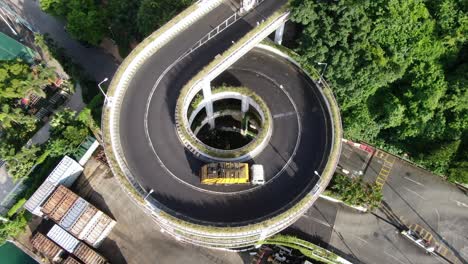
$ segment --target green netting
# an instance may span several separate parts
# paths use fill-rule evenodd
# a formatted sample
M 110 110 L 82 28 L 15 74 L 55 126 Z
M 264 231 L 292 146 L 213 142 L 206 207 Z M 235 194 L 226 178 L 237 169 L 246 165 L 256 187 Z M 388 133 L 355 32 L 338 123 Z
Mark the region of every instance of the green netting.
M 34 51 L 13 39 L 3 33 L 0 32 L 0 60 L 11 60 L 19 58 L 27 62 L 32 63 L 34 59 L 35 55 Z

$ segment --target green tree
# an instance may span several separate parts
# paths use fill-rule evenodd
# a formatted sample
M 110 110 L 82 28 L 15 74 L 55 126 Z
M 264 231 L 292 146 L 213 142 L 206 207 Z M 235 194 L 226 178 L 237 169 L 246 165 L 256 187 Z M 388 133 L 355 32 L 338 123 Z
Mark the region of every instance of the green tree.
M 101 10 L 93 9 L 89 8 L 88 10 L 72 10 L 67 16 L 67 31 L 71 33 L 73 37 L 79 40 L 82 40 L 94 45 L 99 45 L 106 33 L 106 30 L 104 22 L 105 18 Z
M 7 164 L 7 169 L 9 174 L 16 180 L 27 177 L 34 165 L 35 165 L 40 148 L 34 145 L 30 147 L 22 147 L 15 155 L 11 156 L 5 158 L 3 157 Z
M 31 94 L 35 94 L 38 96 L 45 97 L 45 94 L 43 90 L 44 86 L 51 83 L 55 78 L 55 73 L 53 68 L 47 68 L 41 65 L 33 66 L 32 67 L 25 63 L 19 60 L 17 61 L 0 61 L 0 101 L 6 102 L 4 100 L 27 97 Z
M 4 243 L 7 239 L 18 236 L 20 234 L 24 231 L 27 225 L 28 220 L 26 216 L 26 212 L 22 211 L 22 212 L 18 214 L 13 218 L 12 218 L 7 221 L 0 221 L 0 245 Z
M 365 183 L 361 177 L 352 178 L 338 174 L 335 174 L 332 180 L 331 190 L 344 202 L 351 205 L 365 206 L 371 210 L 380 206 L 383 196 L 380 188 L 374 184 Z
M 139 32 L 144 36 L 149 35 L 163 25 L 179 12 L 192 3 L 192 0 L 142 0 L 137 14 L 137 23 Z
M 89 131 L 85 123 L 84 123 L 76 116 L 76 112 L 69 109 L 66 109 L 62 111 L 54 115 L 54 116 L 50 123 L 51 125 L 51 130 L 52 140 L 50 140 L 47 146 L 47 150 L 51 157 L 56 157 L 65 155 L 72 154 L 83 140 L 89 135 Z
M 4 129 L 9 129 L 15 126 L 14 125 L 14 124 L 19 125 L 25 125 L 32 124 L 36 123 L 36 119 L 33 117 L 24 115 L 21 109 L 16 108 L 12 110 L 10 106 L 5 104 L 1 107 L 0 116 L 0 127 Z
M 107 32 L 106 24 L 105 23 L 106 15 L 103 9 L 99 6 L 98 6 L 94 0 L 40 0 L 41 9 L 55 16 L 57 16 L 65 18 L 67 22 L 66 27 L 68 32 L 75 38 L 89 43 L 95 45 L 99 45 L 101 41 Z
M 317 67 L 317 62 L 327 62 L 329 66 L 325 76 L 333 88 L 341 108 L 345 136 L 357 140 L 364 140 L 398 154 L 402 152 L 408 153 L 421 164 L 439 173 L 446 172 L 451 160 L 446 158 L 438 162 L 436 158 L 438 152 L 457 151 L 452 142 L 458 142 L 468 126 L 468 95 L 467 68 L 468 5 L 462 0 L 443 0 L 425 1 L 419 0 L 335 1 L 291 0 L 292 20 L 302 26 L 302 33 L 298 36 L 296 51 L 299 55 L 299 60 L 305 68 Z M 462 165 L 466 158 L 456 161 Z
M 54 115 L 50 122 L 51 130 L 52 135 L 59 135 L 68 125 L 76 123 L 76 112 L 68 108 L 65 108 L 65 109 L 55 114 Z
M 108 26 L 110 37 L 116 41 L 119 47 L 121 56 L 126 56 L 130 51 L 130 45 L 131 41 L 137 40 L 141 40 L 141 34 L 139 33 L 137 23 L 136 24 L 138 11 L 141 1 L 139 0 L 130 1 L 124 0 L 109 0 L 106 9 L 108 22 Z

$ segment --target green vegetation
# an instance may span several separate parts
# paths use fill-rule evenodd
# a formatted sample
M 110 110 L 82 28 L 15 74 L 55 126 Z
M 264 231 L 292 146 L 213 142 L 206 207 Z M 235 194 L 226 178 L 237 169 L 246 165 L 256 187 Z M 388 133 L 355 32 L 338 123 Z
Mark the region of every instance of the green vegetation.
M 339 262 L 336 262 L 339 257 L 335 254 L 312 243 L 292 236 L 282 235 L 276 235 L 263 241 L 259 241 L 258 245 L 259 244 L 277 245 L 286 246 L 286 247 L 299 250 L 303 255 L 312 259 L 325 263 L 333 264 Z
M 0 221 L 0 245 L 1 245 L 10 237 L 15 237 L 23 232 L 27 225 L 28 219 L 30 218 L 30 214 L 28 212 L 22 211 L 6 221 Z
M 48 13 L 66 20 L 66 30 L 75 38 L 93 45 L 99 45 L 103 38 L 108 37 L 114 40 L 118 45 L 122 56 L 129 54 L 131 42 L 139 41 L 163 25 L 178 13 L 193 2 L 192 0 L 109 0 L 105 1 L 83 0 L 40 0 L 41 9 Z
M 36 155 L 39 149 L 37 146 L 25 147 L 26 143 L 37 130 L 40 124 L 34 116 L 30 115 L 26 106 L 22 107 L 20 105 L 21 100 L 29 100 L 32 96 L 45 97 L 44 87 L 49 84 L 55 81 L 55 71 L 51 68 L 47 68 L 42 65 L 37 65 L 31 66 L 20 60 L 12 61 L 0 61 L 0 102 L 1 106 L 0 111 L 0 158 L 7 162 L 7 167 L 10 174 L 16 179 L 18 179 L 26 176 L 35 164 Z
M 335 174 L 331 181 L 330 185 L 324 194 L 329 196 L 334 197 L 350 205 L 357 206 L 362 206 L 372 210 L 380 206 L 383 196 L 381 189 L 377 185 L 373 184 L 365 183 L 361 177 L 350 178 L 350 177 L 339 174 Z
M 341 107 L 346 138 L 365 141 L 396 154 L 408 153 L 412 160 L 439 174 L 447 174 L 449 181 L 468 182 L 464 168 L 467 156 L 462 154 L 467 139 L 468 107 L 467 73 L 468 65 L 466 61 L 468 26 L 468 7 L 462 0 L 446 0 L 424 1 L 420 0 L 362 1 L 349 1 L 327 2 L 308 0 L 293 0 L 291 4 L 293 21 L 303 26 L 295 47 L 300 64 L 318 68 L 317 62 L 327 62 L 328 66 L 325 76 L 333 88 Z
M 89 132 L 88 128 L 80 119 L 76 118 L 76 112 L 68 109 L 64 109 L 64 110 L 56 114 L 55 115 L 50 123 L 51 127 L 51 138 L 47 145 L 47 151 L 50 157 L 60 157 L 65 155 L 69 155 L 73 153 L 83 140 L 88 136 Z

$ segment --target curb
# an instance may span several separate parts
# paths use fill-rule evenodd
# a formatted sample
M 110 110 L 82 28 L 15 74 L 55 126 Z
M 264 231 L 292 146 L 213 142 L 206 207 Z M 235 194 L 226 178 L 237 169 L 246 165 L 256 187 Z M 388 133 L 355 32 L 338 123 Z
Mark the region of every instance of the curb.
M 341 200 L 325 195 L 321 194 L 320 197 L 321 198 L 328 201 L 335 203 L 344 205 L 348 207 L 359 211 L 365 213 L 368 211 L 368 208 L 360 206 L 351 205 L 346 203 Z

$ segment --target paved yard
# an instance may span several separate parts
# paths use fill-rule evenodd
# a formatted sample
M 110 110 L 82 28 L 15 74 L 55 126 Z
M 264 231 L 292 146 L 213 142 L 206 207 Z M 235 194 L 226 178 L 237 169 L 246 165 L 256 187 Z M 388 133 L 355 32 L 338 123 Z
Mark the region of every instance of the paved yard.
M 180 243 L 160 232 L 159 228 L 148 215 L 144 214 L 123 191 L 106 166 L 92 159 L 86 165 L 84 173 L 75 184 L 72 189 L 77 192 L 87 200 L 116 220 L 117 224 L 109 236 L 98 250 L 103 255 L 114 264 L 125 263 L 143 264 L 148 263 L 182 263 L 205 264 L 214 263 L 218 264 L 247 263 L 249 257 L 246 253 L 241 255 L 234 253 L 207 249 Z
M 433 245 L 438 253 L 452 263 L 468 263 L 468 215 L 468 196 L 456 186 L 445 181 L 442 178 L 397 157 L 380 150 L 376 150 L 373 156 L 369 159 L 364 171 L 364 181 L 374 182 L 382 189 L 384 197 L 381 208 L 377 211 L 377 215 L 397 226 L 406 226 L 418 232 Z M 360 156 L 361 149 L 349 146 L 346 150 L 354 153 L 345 156 Z M 359 159 L 348 159 L 349 163 L 353 164 L 350 169 L 363 165 L 363 161 Z M 354 217 L 348 214 L 344 220 L 349 221 Z M 401 258 L 400 262 L 405 263 L 405 259 Z M 335 221 L 335 227 L 339 224 Z

